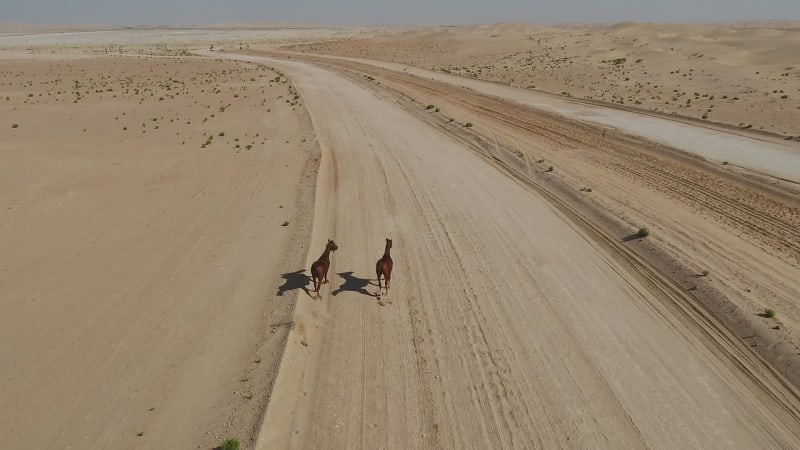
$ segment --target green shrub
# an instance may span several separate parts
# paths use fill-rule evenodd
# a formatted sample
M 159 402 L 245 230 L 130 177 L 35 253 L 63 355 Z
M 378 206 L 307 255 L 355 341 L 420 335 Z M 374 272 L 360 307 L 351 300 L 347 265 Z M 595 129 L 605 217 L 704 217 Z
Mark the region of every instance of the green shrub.
M 774 318 L 776 315 L 776 311 L 773 309 L 769 308 L 765 308 L 763 314 L 761 314 L 765 317 L 770 318 Z
M 650 235 L 650 232 L 648 228 L 644 227 L 643 227 L 638 230 L 637 235 L 642 238 L 646 237 Z
M 708 270 L 703 270 L 702 273 L 703 276 L 706 277 L 710 274 L 710 271 Z
M 474 126 L 475 125 L 471 122 L 467 122 L 465 125 L 465 127 L 470 128 Z
M 16 123 L 15 123 L 10 127 L 14 128 L 18 128 L 18 124 Z
M 240 448 L 240 443 L 238 439 L 233 438 L 225 441 L 219 448 L 221 450 L 239 450 Z
M 426 109 L 431 110 L 429 109 L 434 109 L 435 107 L 435 105 L 433 104 L 428 104 L 426 108 Z

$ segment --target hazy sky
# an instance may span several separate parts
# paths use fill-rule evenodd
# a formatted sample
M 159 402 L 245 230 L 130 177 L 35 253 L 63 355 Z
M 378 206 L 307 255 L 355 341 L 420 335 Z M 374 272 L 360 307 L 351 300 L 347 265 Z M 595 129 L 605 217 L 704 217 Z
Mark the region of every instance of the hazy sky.
M 552 1 L 530 0 L 410 0 L 380 1 L 358 0 L 260 0 L 0 0 L 0 22 L 83 24 L 144 25 L 170 24 L 181 25 L 213 23 L 266 21 L 335 24 L 460 24 L 506 22 L 552 23 L 557 22 L 615 22 L 627 20 L 657 22 L 693 22 L 780 19 L 800 19 L 800 0 L 556 0 Z

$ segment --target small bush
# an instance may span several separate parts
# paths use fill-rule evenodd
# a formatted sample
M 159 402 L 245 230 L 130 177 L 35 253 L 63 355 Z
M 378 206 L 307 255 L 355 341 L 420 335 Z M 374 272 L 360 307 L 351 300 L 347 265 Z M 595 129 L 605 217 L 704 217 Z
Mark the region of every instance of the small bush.
M 765 317 L 770 318 L 774 318 L 776 315 L 776 311 L 773 309 L 769 308 L 765 308 L 763 314 L 761 314 Z
M 229 439 L 224 442 L 223 443 L 219 448 L 221 450 L 239 450 L 240 448 L 240 444 L 238 439 L 232 438 L 234 439 Z
M 435 107 L 435 105 L 433 104 L 428 104 L 426 108 L 426 109 L 431 110 L 429 109 L 434 109 Z
M 11 128 L 18 128 L 19 125 L 15 123 L 13 124 L 12 124 Z
M 218 136 L 220 137 L 224 137 L 225 135 L 225 133 L 223 132 L 219 132 Z
M 465 127 L 470 128 L 474 126 L 475 125 L 471 122 L 467 122 L 465 125 Z
M 638 230 L 637 235 L 642 238 L 646 237 L 650 235 L 650 232 L 648 228 L 644 227 L 643 227 Z
M 440 112 L 440 108 L 438 107 L 436 107 L 434 111 L 436 112 Z
M 706 277 L 710 274 L 710 271 L 708 270 L 703 270 L 702 273 L 703 276 Z
M 544 171 L 547 172 L 552 172 L 554 168 L 552 167 L 554 166 L 550 166 Z

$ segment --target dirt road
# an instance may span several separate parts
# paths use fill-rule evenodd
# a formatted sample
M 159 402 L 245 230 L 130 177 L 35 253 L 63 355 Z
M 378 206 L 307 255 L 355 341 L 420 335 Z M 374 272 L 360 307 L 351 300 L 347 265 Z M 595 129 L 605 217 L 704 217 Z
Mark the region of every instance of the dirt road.
M 347 61 L 369 65 L 469 89 L 479 93 L 592 124 L 610 127 L 691 153 L 713 161 L 735 164 L 759 172 L 800 183 L 800 144 L 796 141 L 758 137 L 752 134 L 735 135 L 728 130 L 719 130 L 712 124 L 678 122 L 644 111 L 617 109 L 592 104 L 588 102 L 466 77 L 452 75 L 397 63 L 358 58 L 322 55 L 313 55 L 319 58 L 326 58 L 336 61 Z
M 265 61 L 287 72 L 305 100 L 323 152 L 311 249 L 307 263 L 317 257 L 325 238 L 333 237 L 341 248 L 333 257 L 332 280 L 321 301 L 313 301 L 301 290 L 292 330 L 257 448 L 473 448 L 558 447 L 757 448 L 795 445 L 800 437 L 798 400 L 794 392 L 712 319 L 696 309 L 688 314 L 675 305 L 681 296 L 656 277 L 649 277 L 613 255 L 606 245 L 593 239 L 533 192 L 388 101 L 331 72 L 302 63 Z M 391 294 L 375 299 L 376 287 L 368 283 L 386 236 L 394 239 L 395 274 Z

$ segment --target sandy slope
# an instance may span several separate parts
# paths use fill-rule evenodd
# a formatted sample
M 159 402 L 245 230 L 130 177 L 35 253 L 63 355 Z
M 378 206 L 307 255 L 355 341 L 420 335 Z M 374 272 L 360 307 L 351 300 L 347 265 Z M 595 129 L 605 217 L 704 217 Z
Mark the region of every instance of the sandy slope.
M 573 225 L 539 197 L 438 132 L 362 88 L 325 70 L 299 63 L 273 63 L 289 73 L 307 103 L 324 152 L 314 234 L 316 247 L 330 234 L 341 247 L 332 259 L 334 276 L 323 301 L 313 301 L 302 292 L 290 338 L 258 448 L 425 448 L 570 447 L 749 448 L 793 445 L 799 437 L 797 399 L 740 345 L 715 328 L 702 327 L 675 309 L 659 291 Z M 395 276 L 392 293 L 379 302 L 369 281 L 385 235 L 394 238 Z M 319 252 L 312 247 L 309 261 Z
M 307 187 L 313 177 L 310 143 L 300 141 L 311 132 L 306 114 L 278 97 L 289 97 L 289 84 L 267 82 L 278 74 L 249 65 L 198 60 L 104 58 L 100 59 L 1 61 L 0 148 L 0 437 L 7 448 L 210 448 L 231 435 L 246 441 L 260 421 L 286 338 L 293 302 L 278 295 L 283 269 L 305 254 L 309 223 L 297 221 L 314 199 Z

